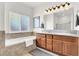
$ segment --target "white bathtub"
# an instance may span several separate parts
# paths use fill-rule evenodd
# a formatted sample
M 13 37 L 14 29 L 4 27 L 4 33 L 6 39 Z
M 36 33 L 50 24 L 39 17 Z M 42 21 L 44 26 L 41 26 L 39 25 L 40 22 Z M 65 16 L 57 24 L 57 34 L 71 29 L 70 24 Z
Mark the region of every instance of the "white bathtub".
M 12 39 L 6 39 L 5 42 L 5 47 L 11 46 L 14 45 L 25 42 L 28 40 L 35 40 L 36 38 L 36 36 L 27 36 L 29 37 L 24 37 Z

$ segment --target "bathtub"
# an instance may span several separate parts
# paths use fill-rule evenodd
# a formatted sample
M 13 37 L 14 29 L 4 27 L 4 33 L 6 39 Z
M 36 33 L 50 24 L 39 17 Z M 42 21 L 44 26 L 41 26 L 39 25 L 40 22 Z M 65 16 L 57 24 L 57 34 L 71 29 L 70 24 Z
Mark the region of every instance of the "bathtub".
M 25 42 L 28 40 L 36 40 L 36 36 L 27 36 L 29 37 L 24 37 L 12 39 L 6 39 L 5 42 L 5 47 L 11 46 L 14 45 Z

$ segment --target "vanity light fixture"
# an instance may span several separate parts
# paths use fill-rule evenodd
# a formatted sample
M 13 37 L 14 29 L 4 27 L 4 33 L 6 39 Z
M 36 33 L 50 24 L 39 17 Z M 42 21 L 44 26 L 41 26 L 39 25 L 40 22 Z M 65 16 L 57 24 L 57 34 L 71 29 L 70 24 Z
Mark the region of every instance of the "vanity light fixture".
M 65 4 L 61 4 L 63 8 L 64 6 L 65 8 Z
M 50 11 L 52 11 L 52 9 L 50 8 L 47 9 Z
M 47 12 L 48 12 L 48 10 L 44 10 Z
M 68 10 L 69 8 L 70 3 L 66 2 L 65 4 L 65 8 L 63 9 Z
M 60 9 L 65 8 L 69 7 L 70 3 L 66 2 L 65 3 L 55 6 L 56 7 L 49 8 L 46 10 L 44 11 L 49 12 L 54 11 Z M 62 7 L 63 8 L 61 8 L 61 7 Z
M 67 2 L 65 4 L 69 5 L 71 4 Z
M 55 7 L 57 7 L 59 10 L 60 6 L 60 5 Z
M 54 10 L 57 8 L 53 7 L 53 11 Z

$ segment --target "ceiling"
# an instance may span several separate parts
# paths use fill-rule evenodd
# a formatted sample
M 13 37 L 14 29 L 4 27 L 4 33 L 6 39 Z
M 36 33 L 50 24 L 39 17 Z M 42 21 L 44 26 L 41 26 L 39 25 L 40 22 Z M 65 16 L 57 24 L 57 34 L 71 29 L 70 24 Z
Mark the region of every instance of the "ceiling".
M 43 6 L 52 4 L 52 2 L 24 2 L 24 4 L 26 4 L 28 6 L 33 8 Z

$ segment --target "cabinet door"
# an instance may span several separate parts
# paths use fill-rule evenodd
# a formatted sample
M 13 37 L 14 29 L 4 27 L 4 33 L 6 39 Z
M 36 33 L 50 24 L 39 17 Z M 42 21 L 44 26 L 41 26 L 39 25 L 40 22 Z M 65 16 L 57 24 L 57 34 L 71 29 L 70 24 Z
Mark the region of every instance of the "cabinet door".
M 41 45 L 41 39 L 39 38 L 37 38 L 36 43 L 39 48 Z
M 41 38 L 41 46 L 42 48 L 46 48 L 46 43 L 45 38 Z
M 54 37 L 53 40 L 53 52 L 57 52 L 56 53 L 62 54 L 63 50 L 62 52 L 63 49 L 61 36 L 52 36 Z
M 46 40 L 47 45 L 46 46 L 47 50 L 52 51 L 53 51 L 53 47 L 52 43 L 53 45 L 53 40 L 52 35 L 47 35 L 47 42 Z
M 53 51 L 58 53 L 62 54 L 62 41 L 54 39 L 53 42 Z
M 37 34 L 36 37 L 36 45 L 39 47 L 41 47 L 41 38 L 39 34 Z
M 40 36 L 41 40 L 41 47 L 44 48 L 46 47 L 46 41 L 45 34 L 41 34 Z
M 72 56 L 78 55 L 77 51 L 78 53 L 77 44 L 77 39 L 75 38 L 66 38 L 68 39 L 64 39 L 63 42 L 63 54 L 66 55 L 74 55 Z

